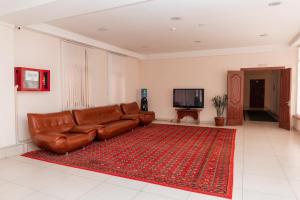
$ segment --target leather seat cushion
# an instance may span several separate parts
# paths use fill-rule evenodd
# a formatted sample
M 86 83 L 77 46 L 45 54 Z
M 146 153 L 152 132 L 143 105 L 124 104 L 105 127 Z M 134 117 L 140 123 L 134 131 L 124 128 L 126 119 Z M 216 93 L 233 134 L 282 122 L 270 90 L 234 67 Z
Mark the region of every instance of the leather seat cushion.
M 72 151 L 86 146 L 92 142 L 96 135 L 96 131 L 91 131 L 88 133 L 56 133 L 52 132 L 43 134 L 40 134 L 33 138 L 34 141 L 40 148 L 52 151 L 57 153 L 61 153 L 70 152 Z
M 117 121 L 111 122 L 101 125 L 104 125 L 104 127 L 98 129 L 97 133 L 98 139 L 104 140 L 102 139 L 108 139 L 120 134 L 121 133 L 131 130 L 137 126 L 139 122 L 138 120 L 121 120 Z

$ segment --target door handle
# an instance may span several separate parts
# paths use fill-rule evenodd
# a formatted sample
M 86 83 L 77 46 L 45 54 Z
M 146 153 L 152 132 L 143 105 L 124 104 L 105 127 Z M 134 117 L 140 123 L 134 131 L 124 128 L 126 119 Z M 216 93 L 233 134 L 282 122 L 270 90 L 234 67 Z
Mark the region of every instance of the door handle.
M 290 101 L 287 101 L 286 103 L 290 108 L 290 103 L 291 105 Z

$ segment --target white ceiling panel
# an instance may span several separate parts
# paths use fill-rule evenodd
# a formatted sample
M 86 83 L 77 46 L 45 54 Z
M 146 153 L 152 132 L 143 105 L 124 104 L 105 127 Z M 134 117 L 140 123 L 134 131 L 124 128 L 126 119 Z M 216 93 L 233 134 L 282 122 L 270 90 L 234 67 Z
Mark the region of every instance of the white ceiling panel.
M 124 7 L 68 18 L 53 21 L 49 24 L 65 29 L 133 51 L 146 54 L 170 52 L 186 51 L 229 48 L 254 46 L 269 45 L 286 45 L 300 30 L 300 0 L 283 0 L 281 5 L 274 7 L 267 6 L 271 1 L 263 0 L 228 0 L 224 1 L 216 0 L 155 0 L 145 3 Z M 182 20 L 170 20 L 171 17 L 180 17 Z M 264 38 L 258 35 L 267 34 Z M 169 29 L 175 27 L 175 32 Z

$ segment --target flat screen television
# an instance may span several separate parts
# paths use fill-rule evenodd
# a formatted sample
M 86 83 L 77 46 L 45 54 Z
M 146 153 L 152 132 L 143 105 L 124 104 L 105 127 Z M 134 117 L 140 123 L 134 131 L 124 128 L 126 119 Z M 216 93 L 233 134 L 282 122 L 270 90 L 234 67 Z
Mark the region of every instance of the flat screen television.
M 173 107 L 184 108 L 204 108 L 204 89 L 173 89 Z

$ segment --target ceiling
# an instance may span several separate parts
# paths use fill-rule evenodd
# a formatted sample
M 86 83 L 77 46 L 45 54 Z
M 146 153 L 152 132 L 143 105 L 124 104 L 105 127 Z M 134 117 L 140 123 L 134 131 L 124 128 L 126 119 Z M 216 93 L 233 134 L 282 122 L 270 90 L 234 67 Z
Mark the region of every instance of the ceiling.
M 288 45 L 300 31 L 300 0 L 281 0 L 282 4 L 278 6 L 267 6 L 272 0 L 183 0 L 154 0 L 150 1 L 132 0 L 101 0 L 59 0 L 51 2 L 44 0 L 47 4 L 39 5 L 26 9 L 0 16 L 0 20 L 19 25 L 29 25 L 46 22 L 51 25 L 129 50 L 142 54 L 150 54 L 217 49 L 271 45 Z M 172 17 L 179 17 L 181 20 L 171 20 Z

